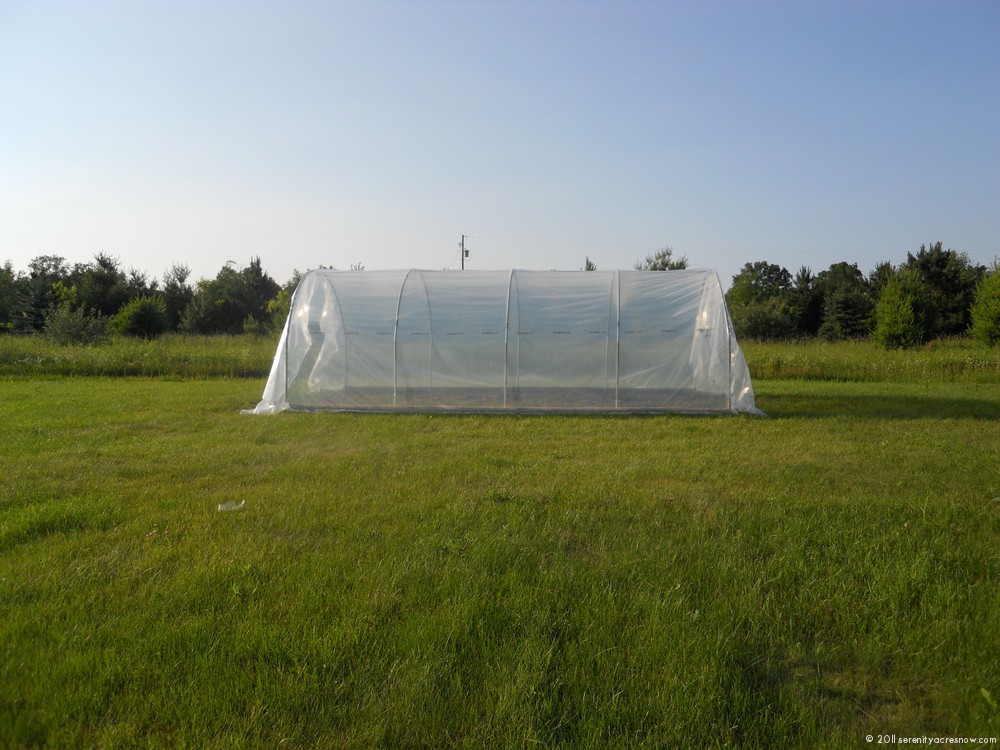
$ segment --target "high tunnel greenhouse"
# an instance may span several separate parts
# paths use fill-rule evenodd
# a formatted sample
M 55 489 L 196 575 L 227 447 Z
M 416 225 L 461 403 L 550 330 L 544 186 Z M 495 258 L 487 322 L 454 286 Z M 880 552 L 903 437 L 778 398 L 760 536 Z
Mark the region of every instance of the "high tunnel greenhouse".
M 295 291 L 262 399 L 253 412 L 263 414 L 284 411 L 624 412 L 757 413 L 747 364 L 734 335 L 717 274 L 711 270 L 575 272 L 553 271 L 431 271 L 417 270 L 346 272 L 319 270 L 306 273 Z

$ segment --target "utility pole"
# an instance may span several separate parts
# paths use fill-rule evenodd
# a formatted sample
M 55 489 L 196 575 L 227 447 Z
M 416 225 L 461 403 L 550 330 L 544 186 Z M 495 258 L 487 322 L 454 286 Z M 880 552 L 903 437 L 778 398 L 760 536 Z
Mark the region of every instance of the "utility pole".
M 469 254 L 469 251 L 465 249 L 465 241 L 466 235 L 463 234 L 461 237 L 460 247 L 461 253 L 461 270 L 465 271 L 464 270 L 465 258 L 467 258 Z

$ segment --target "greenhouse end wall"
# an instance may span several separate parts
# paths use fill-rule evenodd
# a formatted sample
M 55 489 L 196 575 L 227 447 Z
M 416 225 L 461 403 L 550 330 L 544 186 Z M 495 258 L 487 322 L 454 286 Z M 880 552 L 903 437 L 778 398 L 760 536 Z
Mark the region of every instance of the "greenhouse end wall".
M 748 369 L 733 332 L 716 272 L 696 270 L 653 272 L 424 271 L 420 270 L 349 272 L 322 270 L 307 273 L 296 290 L 263 396 L 253 413 L 273 413 L 287 409 L 302 411 L 625 412 L 757 413 Z

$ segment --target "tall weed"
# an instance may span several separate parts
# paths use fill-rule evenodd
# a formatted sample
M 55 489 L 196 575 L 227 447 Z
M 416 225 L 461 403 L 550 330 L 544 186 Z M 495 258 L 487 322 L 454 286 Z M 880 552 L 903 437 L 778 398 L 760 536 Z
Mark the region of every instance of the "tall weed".
M 934 340 L 924 346 L 903 350 L 885 351 L 871 341 L 816 342 L 741 342 L 753 377 L 757 379 L 794 379 L 851 381 L 857 382 L 982 383 L 1000 382 L 1000 349 L 986 349 L 967 339 Z
M 128 337 L 115 337 L 105 344 L 97 346 L 62 346 L 46 338 L 34 336 L 27 337 L 7 336 L 0 337 L 0 376 L 29 376 L 172 377 L 197 378 L 238 377 L 257 378 L 267 376 L 277 343 L 273 338 L 253 336 L 202 336 L 173 334 L 150 340 Z

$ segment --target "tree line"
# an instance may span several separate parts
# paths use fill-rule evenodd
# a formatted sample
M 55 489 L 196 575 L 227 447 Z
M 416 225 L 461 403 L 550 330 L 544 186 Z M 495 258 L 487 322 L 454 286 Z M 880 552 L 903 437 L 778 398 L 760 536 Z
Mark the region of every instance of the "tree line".
M 816 274 L 807 266 L 801 266 L 794 276 L 784 267 L 764 261 L 748 263 L 733 278 L 726 301 L 738 338 L 770 341 L 818 338 L 830 341 L 872 338 L 885 348 L 909 348 L 937 338 L 970 335 L 990 346 L 1000 343 L 1000 267 L 996 262 L 990 267 L 973 263 L 967 254 L 944 248 L 940 241 L 929 245 L 922 245 L 916 254 L 908 252 L 906 261 L 896 266 L 889 262 L 881 262 L 866 276 L 856 265 L 841 261 Z M 675 258 L 672 248 L 667 246 L 635 263 L 635 270 L 667 271 L 688 268 L 687 257 Z M 597 266 L 588 256 L 583 270 L 597 270 Z
M 65 344 L 96 343 L 113 334 L 152 338 L 168 332 L 203 334 L 269 334 L 282 327 L 300 274 L 297 270 L 286 284 L 280 286 L 263 268 L 259 257 L 254 258 L 241 270 L 232 262 L 225 264 L 215 277 L 190 283 L 190 267 L 174 263 L 163 276 L 161 282 L 134 268 L 124 268 L 118 259 L 106 253 L 97 253 L 91 262 L 70 265 L 65 258 L 53 254 L 32 258 L 26 272 L 18 271 L 8 259 L 0 269 L 0 333 L 41 334 Z M 635 265 L 646 270 L 673 270 L 687 267 L 687 258 L 673 259 L 673 251 L 668 246 Z M 364 271 L 363 263 L 352 264 L 351 271 Z M 597 269 L 588 259 L 588 270 Z
M 967 254 L 943 248 L 941 241 L 930 245 L 922 245 L 917 253 L 908 252 L 906 260 L 898 265 L 881 261 L 867 276 L 854 264 L 839 262 L 816 274 L 803 265 L 794 276 L 784 267 L 763 261 L 745 264 L 725 296 L 738 338 L 780 340 L 817 337 L 831 341 L 871 337 L 885 348 L 908 348 L 937 338 L 969 335 L 991 346 L 1000 342 L 1000 276 L 996 262 L 990 267 L 973 263 Z
M 738 336 L 745 339 L 782 340 L 818 337 L 830 341 L 871 337 L 887 348 L 906 348 L 940 337 L 971 335 L 991 346 L 1000 342 L 1000 268 L 974 264 L 966 254 L 944 248 L 941 242 L 922 246 L 898 266 L 882 261 L 866 276 L 856 265 L 841 261 L 816 274 L 803 265 L 794 276 L 785 268 L 765 261 L 747 263 L 735 276 L 725 298 Z M 43 334 L 64 343 L 94 343 L 113 333 L 151 338 L 167 332 L 206 334 L 269 334 L 282 326 L 300 273 L 281 286 L 263 269 L 259 256 L 242 269 L 230 261 L 212 278 L 190 283 L 190 268 L 174 263 L 160 282 L 133 268 L 125 269 L 115 257 L 99 252 L 91 262 L 71 265 L 61 256 L 47 255 L 34 258 L 25 272 L 15 270 L 9 260 L 0 269 L 0 333 Z M 639 270 L 671 270 L 687 268 L 687 257 L 675 258 L 669 245 L 634 265 Z M 585 270 L 596 270 L 596 265 L 587 257 Z
M 170 331 L 203 334 L 269 333 L 282 324 L 299 274 L 282 287 L 263 269 L 260 258 L 253 258 L 242 270 L 230 261 L 213 278 L 191 283 L 189 267 L 175 263 L 163 276 L 162 282 L 149 278 L 145 272 L 124 268 L 116 258 L 99 252 L 91 262 L 71 265 L 61 256 L 47 255 L 34 258 L 25 272 L 17 271 L 9 260 L 0 269 L 0 332 L 19 334 L 44 334 L 63 343 L 94 343 L 113 333 L 151 338 Z

